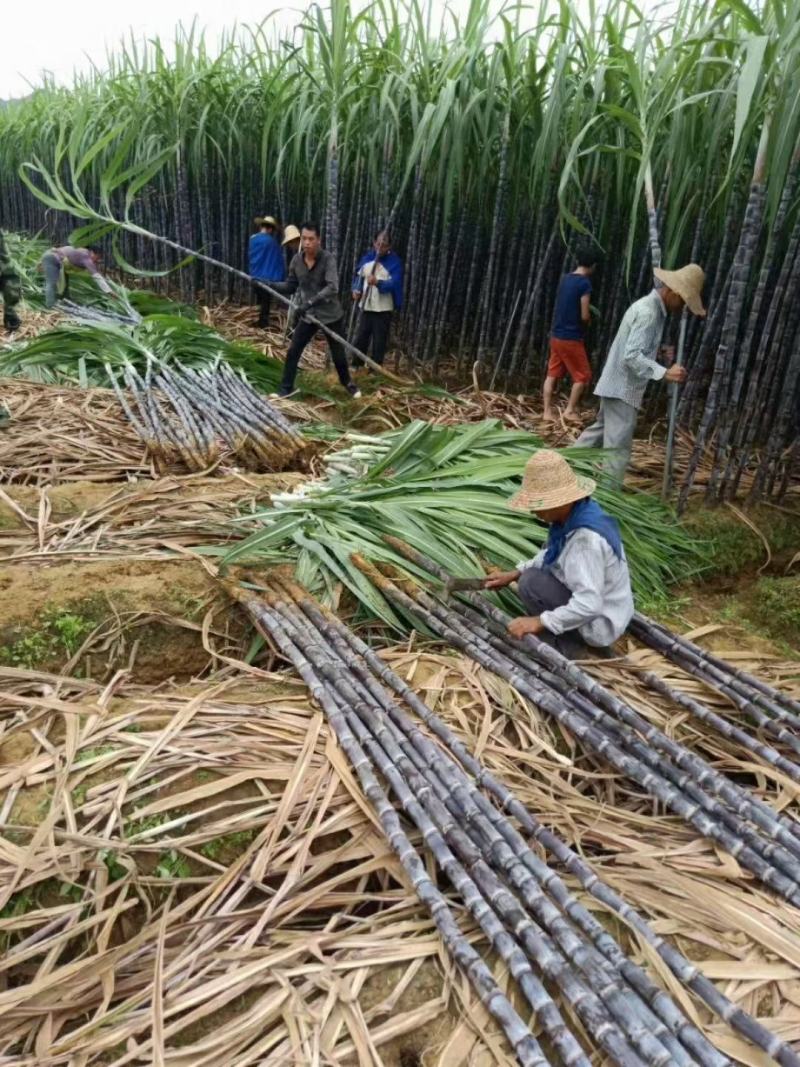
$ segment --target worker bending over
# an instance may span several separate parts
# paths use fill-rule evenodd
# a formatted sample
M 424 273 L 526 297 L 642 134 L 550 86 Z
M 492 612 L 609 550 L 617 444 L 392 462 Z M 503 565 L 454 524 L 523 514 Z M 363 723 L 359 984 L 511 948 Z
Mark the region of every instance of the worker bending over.
M 75 247 L 68 245 L 54 248 L 44 253 L 41 263 L 45 278 L 45 303 L 47 308 L 52 308 L 58 299 L 68 296 L 68 270 L 86 270 L 100 290 L 107 295 L 115 295 L 109 283 L 99 270 L 98 265 L 102 258 L 102 252 L 94 247 Z
M 525 467 L 522 488 L 508 503 L 515 510 L 530 512 L 550 527 L 546 545 L 534 559 L 520 563 L 516 570 L 489 577 L 485 588 L 501 588 L 517 581 L 519 596 L 529 614 L 513 620 L 507 629 L 516 638 L 532 633 L 572 660 L 608 652 L 609 647 L 623 634 L 635 612 L 630 577 L 618 525 L 591 497 L 597 485 L 592 479 L 576 475 L 563 457 L 553 450 L 540 450 L 533 455 Z

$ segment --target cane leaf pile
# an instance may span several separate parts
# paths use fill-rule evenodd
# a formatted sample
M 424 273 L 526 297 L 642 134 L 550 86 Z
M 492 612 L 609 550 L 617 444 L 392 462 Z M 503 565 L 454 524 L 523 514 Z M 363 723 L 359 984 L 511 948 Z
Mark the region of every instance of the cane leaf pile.
M 506 430 L 493 419 L 481 423 L 446 427 L 415 421 L 402 430 L 386 434 L 352 450 L 331 453 L 329 479 L 305 483 L 292 493 L 273 494 L 270 509 L 243 516 L 236 526 L 247 536 L 224 556 L 225 563 L 271 564 L 293 560 L 299 582 L 329 603 L 335 603 L 342 583 L 357 600 L 362 613 L 397 630 L 407 629 L 408 617 L 397 610 L 352 563 L 351 554 L 359 553 L 384 562 L 400 562 L 395 550 L 384 542 L 385 535 L 396 535 L 429 555 L 453 574 L 478 575 L 490 564 L 508 569 L 536 554 L 546 538 L 546 529 L 531 516 L 510 510 L 507 499 L 518 488 L 525 462 L 542 443 L 533 433 Z M 619 521 L 637 595 L 648 603 L 663 597 L 667 582 L 700 570 L 703 562 L 703 546 L 691 540 L 660 503 L 646 494 L 625 493 L 599 486 L 595 497 Z M 599 456 L 590 450 L 568 448 L 564 453 L 579 473 L 595 474 Z M 369 463 L 359 476 L 351 477 L 357 457 Z M 348 473 L 335 469 L 339 456 Z

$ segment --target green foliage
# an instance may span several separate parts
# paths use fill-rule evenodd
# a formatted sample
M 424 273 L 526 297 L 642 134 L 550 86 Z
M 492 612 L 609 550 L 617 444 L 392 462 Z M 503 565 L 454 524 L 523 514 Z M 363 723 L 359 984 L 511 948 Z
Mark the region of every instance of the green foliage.
M 65 901 L 79 902 L 84 894 L 81 886 L 75 883 L 54 878 L 50 878 L 13 893 L 0 912 L 0 919 L 12 919 L 21 917 L 44 907 Z M 0 932 L 0 951 L 6 952 L 23 936 L 22 932 Z
M 110 323 L 73 323 L 44 332 L 35 338 L 0 351 L 0 376 L 22 377 L 37 381 L 88 386 L 111 386 L 108 368 L 117 375 L 130 364 L 143 375 L 153 360 L 180 367 L 207 367 L 222 359 L 244 374 L 252 385 L 265 392 L 274 391 L 280 383 L 284 365 L 244 343 L 227 341 L 210 328 L 199 322 L 172 314 L 153 314 L 133 328 Z M 304 390 L 311 395 L 327 396 L 327 390 L 312 379 L 304 379 Z
M 709 576 L 736 577 L 755 570 L 766 562 L 766 551 L 763 539 L 755 530 L 727 508 L 694 510 L 683 518 L 684 524 L 690 533 L 707 544 Z M 750 508 L 747 515 L 767 540 L 773 556 L 800 550 L 800 525 L 797 520 L 773 508 Z
M 747 598 L 746 615 L 766 633 L 772 637 L 785 643 L 797 653 L 800 648 L 800 577 L 772 577 L 766 577 L 759 580 Z
M 69 658 L 77 652 L 86 636 L 94 629 L 96 622 L 73 612 L 58 610 L 43 613 L 40 627 L 22 634 L 17 640 L 5 644 L 0 650 L 0 662 L 33 670 Z
M 211 860 L 229 862 L 244 851 L 254 838 L 256 832 L 251 830 L 232 832 L 212 839 L 204 844 L 200 849 L 201 854 Z
M 408 623 L 352 563 L 351 553 L 415 570 L 383 541 L 386 535 L 395 535 L 429 556 L 453 575 L 482 574 L 490 563 L 507 570 L 536 554 L 546 538 L 546 528 L 529 515 L 510 510 L 507 500 L 519 485 L 525 462 L 542 443 L 531 433 L 505 430 L 498 422 L 491 420 L 479 424 L 445 427 L 419 422 L 378 438 L 389 443 L 357 478 L 335 475 L 326 483 L 313 483 L 300 494 L 273 494 L 271 509 L 242 517 L 237 524 L 249 535 L 232 549 L 210 549 L 224 556 L 223 565 L 246 562 L 275 564 L 293 560 L 299 582 L 324 600 L 334 602 L 341 582 L 359 602 L 362 615 L 402 631 Z M 704 555 L 659 501 L 645 494 L 621 492 L 600 486 L 595 498 L 619 521 L 637 595 L 650 600 L 663 594 L 667 583 L 700 570 Z M 574 449 L 563 452 L 578 472 L 592 475 L 599 457 L 590 450 Z M 513 594 L 499 593 L 500 601 L 511 605 Z
M 101 860 L 107 868 L 109 879 L 111 882 L 124 879 L 129 873 L 127 868 L 117 860 L 115 851 L 109 849 L 100 850 L 99 856 Z
M 132 818 L 125 826 L 125 835 L 129 840 L 146 834 L 150 837 L 154 836 L 152 832 L 167 823 L 170 817 L 167 812 L 158 813 L 138 819 Z
M 80 750 L 78 763 L 82 763 L 93 762 L 100 759 L 104 756 L 117 751 L 115 745 L 104 745 Z
M 156 877 L 167 879 L 177 879 L 186 878 L 191 875 L 191 868 L 187 859 L 175 850 L 169 850 L 161 855 L 157 866 L 155 870 Z

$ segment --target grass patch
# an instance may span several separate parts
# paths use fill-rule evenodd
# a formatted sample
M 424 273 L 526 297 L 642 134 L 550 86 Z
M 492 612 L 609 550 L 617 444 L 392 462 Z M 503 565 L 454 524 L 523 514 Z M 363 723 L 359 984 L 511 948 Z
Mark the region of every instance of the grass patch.
M 217 862 L 229 863 L 243 852 L 255 837 L 255 830 L 248 830 L 229 833 L 213 839 L 205 843 L 200 850 L 201 854 L 207 858 Z
M 688 532 L 708 545 L 709 567 L 705 576 L 732 578 L 762 566 L 766 559 L 765 545 L 757 533 L 727 508 L 701 508 L 686 515 L 683 522 Z M 796 520 L 776 509 L 761 507 L 748 509 L 747 515 L 768 541 L 772 556 L 777 559 L 800 549 L 800 525 Z
M 764 632 L 777 641 L 781 642 L 796 652 L 800 645 L 800 576 L 796 577 L 764 577 L 757 582 L 745 602 L 744 609 L 746 616 Z
M 56 609 L 42 613 L 40 626 L 26 630 L 15 629 L 0 649 L 0 663 L 33 670 L 55 664 L 59 664 L 75 655 L 88 635 L 96 627 L 98 620 L 90 614 L 82 614 L 78 610 Z M 20 635 L 14 640 L 9 639 L 16 634 Z

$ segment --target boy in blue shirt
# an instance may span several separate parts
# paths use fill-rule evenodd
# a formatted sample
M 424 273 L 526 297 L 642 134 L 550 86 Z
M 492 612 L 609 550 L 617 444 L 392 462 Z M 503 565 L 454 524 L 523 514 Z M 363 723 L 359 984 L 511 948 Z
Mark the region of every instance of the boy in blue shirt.
M 268 283 L 285 281 L 286 275 L 284 258 L 281 246 L 277 236 L 277 221 L 271 216 L 265 216 L 254 219 L 260 231 L 251 237 L 249 243 L 249 272 L 252 278 Z M 259 317 L 255 325 L 265 329 L 269 324 L 269 317 L 271 306 L 271 295 L 264 289 L 256 285 L 255 293 L 259 308 Z
M 562 277 L 557 294 L 550 343 L 549 359 L 543 394 L 544 407 L 543 418 L 545 422 L 556 422 L 553 410 L 553 398 L 558 381 L 568 374 L 573 383 L 564 417 L 565 421 L 580 422 L 578 407 L 582 395 L 592 376 L 584 339 L 584 332 L 590 321 L 591 278 L 599 258 L 596 252 L 588 248 L 579 250 L 577 269 Z

